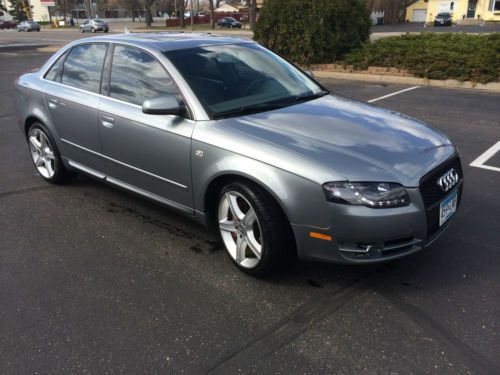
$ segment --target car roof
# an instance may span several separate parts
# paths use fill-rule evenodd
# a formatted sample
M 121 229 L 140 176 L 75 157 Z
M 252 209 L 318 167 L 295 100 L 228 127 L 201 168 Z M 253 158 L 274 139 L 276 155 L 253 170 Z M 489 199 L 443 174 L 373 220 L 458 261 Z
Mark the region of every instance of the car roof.
M 80 39 L 79 42 L 102 41 L 106 41 L 118 43 L 124 43 L 151 48 L 162 51 L 170 51 L 205 46 L 250 43 L 257 43 L 251 40 L 210 33 L 195 33 L 173 32 L 149 32 L 144 33 L 133 33 L 119 34 L 107 36 L 99 36 L 91 38 Z

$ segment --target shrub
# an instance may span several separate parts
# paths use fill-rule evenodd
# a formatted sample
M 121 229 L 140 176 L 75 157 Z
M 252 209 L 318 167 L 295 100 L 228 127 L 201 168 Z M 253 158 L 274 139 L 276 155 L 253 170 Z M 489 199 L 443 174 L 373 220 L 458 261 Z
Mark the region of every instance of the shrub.
M 255 29 L 255 39 L 265 46 L 279 54 L 299 64 L 328 63 L 341 57 L 346 53 L 359 46 L 368 39 L 371 24 L 368 11 L 364 0 L 267 0 L 261 12 L 260 17 Z
M 452 79 L 485 83 L 498 80 L 500 73 L 500 33 L 478 35 L 459 33 L 422 33 L 420 34 L 407 34 L 402 36 L 382 38 L 376 41 L 367 43 L 360 48 L 346 55 L 343 60 L 344 64 L 353 66 L 358 69 L 365 69 L 370 66 L 393 67 L 404 69 L 419 77 L 434 79 Z

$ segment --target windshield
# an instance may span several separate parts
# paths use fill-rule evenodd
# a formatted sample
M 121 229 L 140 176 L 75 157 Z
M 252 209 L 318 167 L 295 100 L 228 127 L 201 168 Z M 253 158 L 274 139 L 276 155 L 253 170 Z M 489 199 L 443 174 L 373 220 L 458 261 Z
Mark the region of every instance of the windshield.
M 308 76 L 284 60 L 268 50 L 254 43 L 243 44 L 210 46 L 164 52 L 180 72 L 200 101 L 211 118 L 227 117 L 274 109 L 315 98 L 328 93 Z
M 448 17 L 451 15 L 448 13 L 441 13 L 436 16 L 438 17 Z

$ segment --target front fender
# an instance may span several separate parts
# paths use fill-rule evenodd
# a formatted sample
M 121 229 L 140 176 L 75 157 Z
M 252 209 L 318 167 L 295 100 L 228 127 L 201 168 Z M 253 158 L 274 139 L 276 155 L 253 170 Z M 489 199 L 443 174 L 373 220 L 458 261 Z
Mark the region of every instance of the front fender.
M 230 175 L 243 177 L 251 180 L 258 184 L 268 191 L 280 205 L 291 223 L 327 229 L 330 225 L 325 197 L 321 186 L 317 183 L 270 165 L 219 147 L 193 139 L 192 148 L 192 163 L 193 197 L 195 210 L 201 213 L 208 213 L 209 203 L 205 201 L 206 193 L 211 183 L 219 177 Z

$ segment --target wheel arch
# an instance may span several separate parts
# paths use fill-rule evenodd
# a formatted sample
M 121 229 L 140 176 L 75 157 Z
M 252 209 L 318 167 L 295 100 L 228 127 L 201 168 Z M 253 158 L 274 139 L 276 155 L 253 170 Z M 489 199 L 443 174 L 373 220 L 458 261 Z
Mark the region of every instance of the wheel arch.
M 279 197 L 271 188 L 261 181 L 253 176 L 244 173 L 240 171 L 227 171 L 214 176 L 209 182 L 205 190 L 203 203 L 204 211 L 208 216 L 209 221 L 213 222 L 215 218 L 215 214 L 218 203 L 217 199 L 223 187 L 232 182 L 249 182 L 258 186 L 266 192 L 270 196 L 271 196 L 280 208 L 282 213 L 286 219 L 290 222 L 289 215 L 285 206 Z

